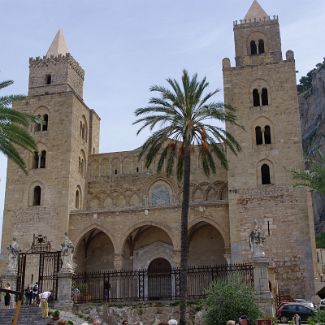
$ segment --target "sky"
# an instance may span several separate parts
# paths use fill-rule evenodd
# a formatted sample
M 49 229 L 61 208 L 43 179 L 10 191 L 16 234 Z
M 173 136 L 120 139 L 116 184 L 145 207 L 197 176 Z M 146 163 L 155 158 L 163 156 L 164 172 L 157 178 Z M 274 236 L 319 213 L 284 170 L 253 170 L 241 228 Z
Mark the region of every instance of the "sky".
M 225 1 L 209 0 L 91 0 L 0 0 L 1 15 L 0 24 L 0 80 L 14 80 L 15 84 L 0 92 L 0 96 L 8 94 L 28 94 L 28 58 L 45 55 L 58 29 L 62 29 L 70 52 L 85 70 L 84 97 L 85 103 L 91 108 L 95 109 L 101 118 L 100 152 L 122 151 L 135 149 L 143 143 L 147 133 L 136 136 L 137 127 L 132 125 L 135 109 L 146 105 L 150 96 L 149 87 L 154 84 L 165 85 L 165 80 L 170 77 L 179 79 L 184 68 L 191 74 L 198 73 L 200 79 L 206 76 L 212 89 L 221 89 L 218 100 L 222 100 L 222 71 L 221 62 L 224 57 L 229 57 L 234 66 L 233 20 L 243 19 L 253 0 L 229 0 Z M 325 0 L 258 0 L 268 15 L 278 15 L 280 23 L 283 57 L 288 49 L 294 50 L 297 68 L 297 79 L 304 75 L 325 57 L 325 36 L 323 29 L 325 18 Z M 0 235 L 5 191 L 7 162 L 5 157 L 0 154 Z

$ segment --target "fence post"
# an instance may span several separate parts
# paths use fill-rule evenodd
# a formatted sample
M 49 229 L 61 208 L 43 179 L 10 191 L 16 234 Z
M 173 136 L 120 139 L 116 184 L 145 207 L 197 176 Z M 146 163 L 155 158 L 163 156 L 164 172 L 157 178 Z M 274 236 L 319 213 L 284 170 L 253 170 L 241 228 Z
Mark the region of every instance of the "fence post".
M 269 288 L 268 268 L 269 266 L 269 258 L 262 256 L 253 256 L 252 260 L 254 268 L 254 285 L 256 298 L 257 302 L 261 308 L 265 316 L 274 317 L 274 303 L 272 295 Z
M 56 307 L 60 309 L 67 310 L 71 310 L 73 305 L 72 296 L 71 298 L 72 292 L 72 285 L 73 271 L 61 270 L 58 274 L 58 292 L 57 296 L 58 300 L 56 304 Z

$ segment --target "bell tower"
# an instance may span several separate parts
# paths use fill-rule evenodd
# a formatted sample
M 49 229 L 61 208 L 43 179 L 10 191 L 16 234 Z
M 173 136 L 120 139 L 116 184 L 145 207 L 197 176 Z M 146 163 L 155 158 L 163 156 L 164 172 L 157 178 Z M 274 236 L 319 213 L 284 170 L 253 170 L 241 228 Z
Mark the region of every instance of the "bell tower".
M 229 169 L 228 174 L 230 234 L 231 240 L 231 258 L 233 263 L 250 261 L 251 257 L 248 240 L 255 220 L 262 226 L 267 236 L 265 248 L 267 254 L 277 267 L 279 284 L 283 294 L 299 295 L 303 292 L 310 297 L 313 293 L 314 272 L 313 267 L 313 244 L 314 240 L 313 217 L 308 214 L 306 190 L 293 187 L 290 168 L 304 168 L 300 125 L 298 99 L 296 85 L 296 73 L 294 55 L 292 51 L 287 51 L 285 60 L 282 57 L 280 31 L 278 17 L 268 15 L 256 0 L 254 1 L 244 19 L 233 23 L 235 41 L 236 65 L 232 67 L 229 58 L 223 59 L 224 101 L 236 109 L 239 123 L 244 126 L 245 131 L 226 124 L 226 128 L 241 144 L 242 150 L 237 157 L 228 151 Z M 290 274 L 290 279 L 285 275 Z
M 30 58 L 29 63 L 29 85 L 27 98 L 14 102 L 14 109 L 20 111 L 42 117 L 43 123 L 30 126 L 30 130 L 38 146 L 38 151 L 33 154 L 19 149 L 22 156 L 27 163 L 28 169 L 27 176 L 10 161 L 8 161 L 6 193 L 4 213 L 2 245 L 4 254 L 14 235 L 23 251 L 29 249 L 34 235 L 46 235 L 53 249 L 59 249 L 65 232 L 68 231 L 70 210 L 82 210 L 84 206 L 86 189 L 86 176 L 88 156 L 93 153 L 98 153 L 99 145 L 99 127 L 100 119 L 94 110 L 90 109 L 83 101 L 83 91 L 84 71 L 78 63 L 69 52 L 62 31 L 58 31 L 46 55 L 42 57 Z

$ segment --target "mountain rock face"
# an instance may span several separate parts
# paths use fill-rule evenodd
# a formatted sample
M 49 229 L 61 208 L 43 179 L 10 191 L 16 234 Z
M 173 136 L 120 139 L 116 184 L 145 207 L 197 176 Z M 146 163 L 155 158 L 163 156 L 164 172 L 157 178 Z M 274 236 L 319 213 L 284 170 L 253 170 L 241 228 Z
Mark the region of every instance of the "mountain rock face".
M 311 88 L 300 95 L 299 100 L 301 123 L 304 153 L 306 158 L 312 158 L 319 149 L 325 155 L 325 63 L 322 63 L 315 71 L 312 76 L 312 83 Z M 325 194 L 314 193 L 313 197 L 315 218 L 316 232 L 325 232 Z

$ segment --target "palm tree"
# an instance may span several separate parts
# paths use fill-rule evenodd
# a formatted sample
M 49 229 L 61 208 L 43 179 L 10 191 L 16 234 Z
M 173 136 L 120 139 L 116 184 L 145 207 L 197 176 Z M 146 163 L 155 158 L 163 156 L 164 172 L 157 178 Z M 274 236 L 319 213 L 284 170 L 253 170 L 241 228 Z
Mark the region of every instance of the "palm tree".
M 142 124 L 137 134 L 148 127 L 153 133 L 143 144 L 138 159 L 145 158 L 145 167 L 149 168 L 154 159 L 158 156 L 157 172 L 161 171 L 166 160 L 166 172 L 169 177 L 172 173 L 176 162 L 177 178 L 183 182 L 183 192 L 181 216 L 181 252 L 180 295 L 180 324 L 185 325 L 185 319 L 187 296 L 188 239 L 188 222 L 190 182 L 191 153 L 194 147 L 198 149 L 204 172 L 207 176 L 216 171 L 215 157 L 219 160 L 224 168 L 228 168 L 225 150 L 227 146 L 235 155 L 241 149 L 235 138 L 215 122 L 219 121 L 232 123 L 239 126 L 232 108 L 221 103 L 209 102 L 218 90 L 204 94 L 209 84 L 205 79 L 197 81 L 197 73 L 192 78 L 184 69 L 181 86 L 175 79 L 166 79 L 170 89 L 156 85 L 151 87 L 150 91 L 159 93 L 159 97 L 154 97 L 149 100 L 149 106 L 136 109 L 135 114 L 138 118 L 133 124 Z
M 301 187 L 305 187 L 313 191 L 321 193 L 325 193 L 325 156 L 319 152 L 317 157 L 309 161 L 310 166 L 309 170 L 300 170 L 296 169 L 291 171 L 292 177 L 296 181 L 295 186 Z
M 31 152 L 37 151 L 36 143 L 26 129 L 30 123 L 37 122 L 37 118 L 31 115 L 13 110 L 12 107 L 12 101 L 24 98 L 23 96 L 18 95 L 0 96 L 0 151 L 13 161 L 27 174 L 27 168 L 23 159 L 20 155 L 15 145 L 17 145 Z M 11 81 L 5 81 L 0 83 L 0 90 L 14 83 Z

